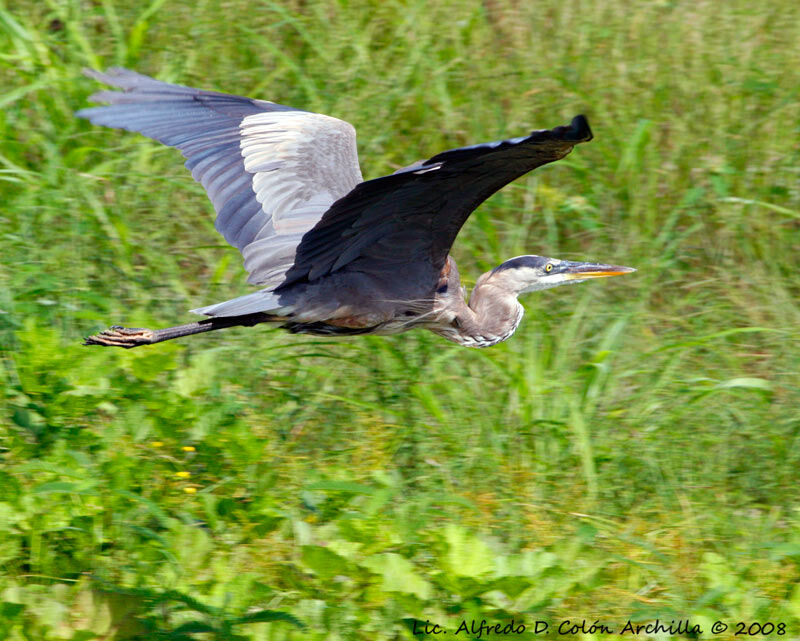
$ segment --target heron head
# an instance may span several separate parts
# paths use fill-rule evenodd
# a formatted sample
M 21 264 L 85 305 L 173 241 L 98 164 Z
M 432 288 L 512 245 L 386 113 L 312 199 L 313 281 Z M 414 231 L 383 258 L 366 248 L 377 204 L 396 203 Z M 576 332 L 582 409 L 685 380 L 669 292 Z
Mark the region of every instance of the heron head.
M 492 282 L 508 289 L 517 295 L 567 284 L 579 283 L 590 279 L 621 275 L 636 271 L 635 268 L 588 262 L 579 262 L 532 255 L 524 255 L 507 260 L 490 272 L 489 276 Z

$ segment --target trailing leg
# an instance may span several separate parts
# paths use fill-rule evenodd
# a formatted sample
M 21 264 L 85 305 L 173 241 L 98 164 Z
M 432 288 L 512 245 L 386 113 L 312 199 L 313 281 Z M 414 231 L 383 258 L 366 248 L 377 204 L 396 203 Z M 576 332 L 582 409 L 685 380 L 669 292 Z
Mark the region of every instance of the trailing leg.
M 119 326 L 113 326 L 97 334 L 85 338 L 83 344 L 88 345 L 114 346 L 128 349 L 139 346 L 153 344 L 185 336 L 237 326 L 250 326 L 265 322 L 280 320 L 262 312 L 240 316 L 204 319 L 200 321 L 162 329 L 153 330 L 145 328 L 127 328 Z

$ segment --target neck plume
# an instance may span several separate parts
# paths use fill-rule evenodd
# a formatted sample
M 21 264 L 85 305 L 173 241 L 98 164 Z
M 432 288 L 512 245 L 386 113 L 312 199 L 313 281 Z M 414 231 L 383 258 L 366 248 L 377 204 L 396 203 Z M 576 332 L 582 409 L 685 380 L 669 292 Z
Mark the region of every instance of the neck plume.
M 523 316 L 523 307 L 518 303 L 515 292 L 506 287 L 500 279 L 493 278 L 493 272 L 488 272 L 480 277 L 471 294 L 468 305 L 461 302 L 460 308 L 450 326 L 432 330 L 438 334 L 451 341 L 470 347 L 488 347 L 504 341 L 511 337 L 517 328 Z

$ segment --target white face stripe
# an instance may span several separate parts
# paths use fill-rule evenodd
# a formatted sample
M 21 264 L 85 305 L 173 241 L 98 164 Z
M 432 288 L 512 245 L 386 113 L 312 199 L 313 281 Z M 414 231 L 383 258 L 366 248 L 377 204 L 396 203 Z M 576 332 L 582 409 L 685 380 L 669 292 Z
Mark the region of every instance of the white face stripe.
M 524 294 L 551 288 L 565 284 L 569 284 L 579 282 L 578 280 L 569 277 L 569 275 L 564 273 L 550 274 L 539 274 L 531 269 L 531 273 L 529 277 L 524 279 L 532 283 L 519 292 Z

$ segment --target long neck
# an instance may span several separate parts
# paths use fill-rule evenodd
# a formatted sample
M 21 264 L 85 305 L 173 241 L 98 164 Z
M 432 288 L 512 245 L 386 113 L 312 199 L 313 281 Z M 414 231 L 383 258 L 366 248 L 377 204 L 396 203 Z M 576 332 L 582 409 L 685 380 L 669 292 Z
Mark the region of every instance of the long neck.
M 514 293 L 481 277 L 472 292 L 468 304 L 461 305 L 452 325 L 452 329 L 437 332 L 447 339 L 465 346 L 476 347 L 488 347 L 508 339 L 515 331 L 523 316 L 523 308 L 518 302 Z

